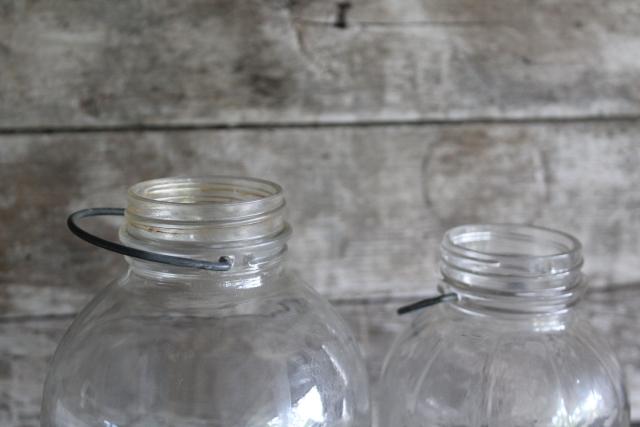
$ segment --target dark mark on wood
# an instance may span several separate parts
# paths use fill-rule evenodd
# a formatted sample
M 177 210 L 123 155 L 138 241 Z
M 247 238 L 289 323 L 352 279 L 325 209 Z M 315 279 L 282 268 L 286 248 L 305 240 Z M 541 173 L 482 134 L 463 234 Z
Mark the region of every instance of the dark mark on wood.
M 352 6 L 350 2 L 341 2 L 337 4 L 337 13 L 336 20 L 334 24 L 334 27 L 344 29 L 348 27 L 347 16 L 348 11 Z

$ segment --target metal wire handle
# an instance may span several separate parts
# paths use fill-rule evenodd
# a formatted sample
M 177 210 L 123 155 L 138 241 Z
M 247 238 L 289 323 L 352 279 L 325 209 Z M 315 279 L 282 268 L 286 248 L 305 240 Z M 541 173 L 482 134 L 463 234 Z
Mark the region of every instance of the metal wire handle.
M 420 309 L 424 308 L 444 302 L 456 300 L 458 298 L 457 294 L 453 293 L 447 293 L 435 297 L 424 299 L 414 303 L 401 307 L 397 309 L 397 314 L 401 315 Z
M 103 239 L 84 230 L 77 223 L 78 220 L 89 217 L 102 216 L 124 216 L 125 208 L 89 208 L 77 211 L 71 214 L 67 220 L 67 225 L 70 231 L 78 237 L 87 242 L 104 249 L 130 257 L 141 259 L 148 261 L 183 267 L 187 267 L 213 271 L 228 271 L 232 266 L 232 262 L 230 258 L 225 256 L 219 258 L 218 262 L 206 261 L 160 254 L 126 246 L 118 243 Z

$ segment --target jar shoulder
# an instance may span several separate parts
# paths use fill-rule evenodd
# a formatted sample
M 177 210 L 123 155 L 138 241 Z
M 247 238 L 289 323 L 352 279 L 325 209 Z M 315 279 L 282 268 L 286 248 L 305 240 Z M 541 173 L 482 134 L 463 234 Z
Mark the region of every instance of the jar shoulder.
M 443 351 L 454 351 L 468 347 L 479 357 L 487 353 L 495 352 L 503 347 L 514 348 L 522 347 L 529 349 L 532 356 L 539 354 L 552 354 L 558 357 L 557 349 L 579 348 L 581 352 L 588 354 L 592 353 L 605 360 L 612 350 L 603 334 L 591 324 L 582 310 L 578 309 L 562 316 L 547 316 L 520 318 L 513 316 L 502 317 L 471 314 L 445 305 L 429 308 L 418 314 L 397 338 L 390 353 L 398 353 L 406 358 L 423 358 L 425 353 L 432 353 L 435 348 L 444 347 Z
M 570 421 L 571 413 L 578 414 L 585 405 L 592 405 L 591 416 L 620 422 L 606 425 L 625 426 L 624 420 L 628 418 L 628 406 L 620 368 L 613 353 L 596 331 L 579 312 L 559 324 L 523 324 L 493 319 L 483 319 L 459 313 L 445 307 L 435 307 L 417 317 L 398 339 L 386 360 L 382 376 L 383 396 L 393 392 L 405 397 L 385 399 L 381 406 L 383 418 L 398 408 L 403 410 L 394 416 L 420 420 L 454 416 L 461 425 L 473 425 L 475 420 L 482 420 L 490 425 L 530 425 L 536 420 L 550 421 L 567 410 L 566 421 Z M 407 425 L 418 425 L 407 421 Z
M 104 341 L 121 334 L 137 333 L 152 336 L 155 330 L 171 328 L 187 333 L 196 333 L 206 336 L 209 330 L 218 334 L 224 329 L 226 335 L 238 334 L 237 339 L 257 331 L 274 335 L 282 332 L 282 338 L 286 339 L 311 333 L 319 337 L 332 337 L 340 341 L 353 341 L 349 328 L 330 303 L 296 275 L 284 271 L 265 279 L 257 286 L 226 288 L 212 279 L 212 283 L 164 282 L 141 278 L 128 274 L 116 280 L 99 292 L 75 319 L 62 342 L 61 347 L 73 340 L 93 340 Z

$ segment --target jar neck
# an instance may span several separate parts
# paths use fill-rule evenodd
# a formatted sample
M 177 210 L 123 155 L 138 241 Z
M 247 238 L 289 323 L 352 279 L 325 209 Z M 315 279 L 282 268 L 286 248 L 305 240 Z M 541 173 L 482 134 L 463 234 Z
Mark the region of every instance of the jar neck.
M 169 284 L 177 285 L 182 288 L 195 291 L 210 290 L 226 290 L 251 289 L 261 287 L 273 282 L 271 278 L 282 273 L 284 269 L 285 257 L 284 251 L 281 255 L 272 257 L 268 261 L 257 264 L 250 264 L 241 268 L 237 266 L 227 271 L 214 271 L 174 266 L 125 257 L 130 266 L 130 274 L 144 280 L 149 280 L 153 283 L 165 286 Z
M 567 311 L 579 301 L 585 289 L 581 268 L 583 262 L 579 242 L 571 236 L 557 231 L 539 227 L 506 224 L 508 225 L 469 225 L 454 228 L 447 232 L 442 242 L 440 266 L 445 291 L 457 294 L 459 299 L 455 304 L 465 309 L 490 314 L 494 313 L 532 315 L 557 314 Z
M 229 283 L 260 276 L 277 270 L 281 265 L 287 248 L 286 243 L 291 233 L 284 214 L 285 201 L 280 187 L 276 184 L 258 179 L 217 176 L 193 178 L 166 178 L 138 183 L 130 188 L 124 223 L 120 230 L 120 240 L 128 246 L 162 254 L 216 262 L 222 257 L 226 257 L 232 265 L 229 271 L 207 271 L 194 268 L 178 267 L 135 259 L 128 259 L 134 274 L 166 280 L 173 279 L 205 281 L 214 279 Z

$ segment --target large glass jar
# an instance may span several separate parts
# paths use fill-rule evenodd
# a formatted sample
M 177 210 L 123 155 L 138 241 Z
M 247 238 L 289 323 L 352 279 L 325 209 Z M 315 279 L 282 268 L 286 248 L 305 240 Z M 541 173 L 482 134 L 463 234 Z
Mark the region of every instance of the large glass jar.
M 255 427 L 364 427 L 370 425 L 367 378 L 356 344 L 343 321 L 325 300 L 282 268 L 290 229 L 284 218 L 284 197 L 278 184 L 250 178 L 209 177 L 160 179 L 140 183 L 129 189 L 125 223 L 120 231 L 120 240 L 129 246 L 168 255 L 215 261 L 223 256 L 232 261 L 230 271 L 210 271 L 127 258 L 130 269 L 105 289 L 79 314 L 58 347 L 43 392 L 42 425 L 48 427 L 163 427 Z
M 470 225 L 455 228 L 446 233 L 441 246 L 442 292 L 453 294 L 453 301 L 424 309 L 397 340 L 386 359 L 382 374 L 378 421 L 379 427 L 531 427 L 536 426 L 629 427 L 629 411 L 620 369 L 611 351 L 581 313 L 578 303 L 585 288 L 581 273 L 582 259 L 579 241 L 566 234 L 538 227 L 510 225 Z

